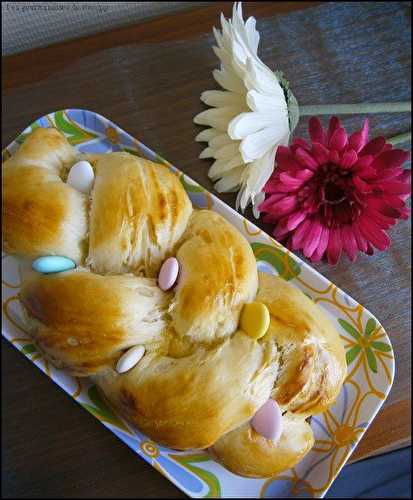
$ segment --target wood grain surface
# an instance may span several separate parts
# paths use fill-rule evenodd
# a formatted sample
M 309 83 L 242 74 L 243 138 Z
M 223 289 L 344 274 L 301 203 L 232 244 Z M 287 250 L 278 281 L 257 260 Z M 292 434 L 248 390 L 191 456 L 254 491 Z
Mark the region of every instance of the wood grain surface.
M 206 175 L 210 161 L 197 159 L 203 146 L 193 140 L 201 128 L 193 125 L 192 118 L 204 108 L 199 98 L 202 91 L 216 87 L 210 73 L 218 64 L 212 50 L 212 25 L 218 26 L 220 12 L 230 15 L 232 3 L 219 3 L 115 31 L 3 58 L 2 103 L 2 143 L 4 147 L 35 119 L 49 112 L 68 107 L 93 110 L 112 120 L 210 190 L 213 186 Z M 2 497 L 36 498 L 63 497 L 180 498 L 186 496 L 137 456 L 117 438 L 83 410 L 6 341 L 2 338 Z M 366 9 L 367 16 L 355 15 L 351 22 L 340 14 L 341 5 L 332 3 L 319 5 L 314 2 L 244 2 L 244 13 L 258 17 L 257 25 L 261 34 L 260 55 L 271 68 L 283 70 L 291 81 L 298 101 L 304 103 L 396 101 L 410 99 L 410 48 L 398 46 L 396 56 L 391 52 L 398 44 L 398 33 L 389 24 L 393 16 L 410 17 L 409 2 L 379 4 L 355 3 L 355 9 Z M 410 296 L 410 221 L 403 221 L 391 230 L 392 246 L 388 252 L 370 257 L 363 255 L 351 266 L 344 260 L 334 268 L 323 263 L 313 266 L 378 317 L 391 338 L 396 357 L 397 369 L 393 388 L 386 403 L 353 455 L 353 460 L 408 444 L 410 439 Z M 402 133 L 410 128 L 410 116 L 373 115 L 370 120 L 372 135 Z M 337 46 L 366 60 L 354 58 L 347 74 L 333 42 L 338 29 L 350 35 L 337 41 Z M 401 74 L 396 78 L 385 64 L 371 71 L 367 63 L 375 57 L 390 58 L 398 64 Z M 342 122 L 350 129 L 361 126 L 361 117 L 345 117 Z M 229 206 L 234 206 L 235 195 L 219 195 Z M 303 119 L 296 132 L 305 136 L 306 125 Z M 256 222 L 249 210 L 245 216 Z M 379 52 L 369 46 L 378 43 Z M 291 29 L 296 30 L 297 36 L 289 35 Z M 333 21 L 323 23 L 323 16 Z M 266 231 L 270 227 L 257 223 Z

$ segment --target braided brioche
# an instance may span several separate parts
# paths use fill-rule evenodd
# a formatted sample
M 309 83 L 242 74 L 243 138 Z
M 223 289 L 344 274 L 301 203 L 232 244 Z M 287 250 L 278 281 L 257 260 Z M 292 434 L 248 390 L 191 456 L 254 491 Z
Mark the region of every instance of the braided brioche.
M 31 334 L 40 348 L 55 365 L 75 376 L 91 376 L 106 398 L 121 414 L 155 441 L 176 449 L 205 448 L 231 471 L 248 477 L 269 477 L 293 466 L 311 449 L 314 439 L 307 418 L 333 404 L 342 386 L 346 373 L 344 350 L 337 332 L 322 311 L 300 291 L 279 278 L 257 272 L 254 255 L 248 243 L 240 233 L 220 215 L 209 210 L 194 210 L 177 176 L 165 167 L 127 153 L 114 153 L 90 156 L 80 155 L 57 130 L 40 128 L 31 133 L 15 154 L 3 164 L 3 247 L 6 252 L 31 259 L 49 255 L 66 256 L 77 264 L 76 269 L 54 274 L 28 273 L 19 295 Z M 260 435 L 250 424 L 250 419 L 270 398 L 277 402 L 282 412 L 283 431 L 277 443 Z M 240 317 L 244 305 L 256 300 L 268 308 L 271 324 L 261 338 L 253 338 L 240 328 Z M 95 178 L 91 193 L 83 194 L 65 182 L 70 168 L 77 160 L 88 158 L 93 168 Z M 163 262 L 170 256 L 176 257 L 180 266 L 178 283 L 174 289 L 165 291 L 160 288 L 156 278 Z M 145 355 L 127 372 L 117 371 L 117 362 L 128 349 L 136 345 L 143 346 Z

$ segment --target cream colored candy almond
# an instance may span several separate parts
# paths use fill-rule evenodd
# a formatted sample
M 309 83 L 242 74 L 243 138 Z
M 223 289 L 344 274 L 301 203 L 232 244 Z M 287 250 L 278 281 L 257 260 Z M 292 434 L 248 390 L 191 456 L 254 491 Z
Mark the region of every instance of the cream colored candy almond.
M 133 368 L 141 359 L 144 355 L 146 349 L 140 345 L 132 348 L 125 352 L 119 359 L 116 365 L 116 371 L 121 374 L 126 372 Z

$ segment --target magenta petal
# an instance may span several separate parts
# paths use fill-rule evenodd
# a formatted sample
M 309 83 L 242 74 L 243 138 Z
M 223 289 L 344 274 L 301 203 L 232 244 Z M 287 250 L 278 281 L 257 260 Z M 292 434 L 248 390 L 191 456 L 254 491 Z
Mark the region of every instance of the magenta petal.
M 290 187 L 291 189 L 292 190 L 297 189 L 303 185 L 305 181 L 301 179 L 292 176 L 285 172 L 284 172 L 280 174 L 280 179 L 285 185 Z
M 342 151 L 347 144 L 347 134 L 343 128 L 337 128 L 334 132 L 330 140 L 329 141 L 329 147 L 338 151 Z
M 364 169 L 365 168 L 369 166 L 373 162 L 374 158 L 374 156 L 372 155 L 366 155 L 361 157 L 359 155 L 357 162 L 354 164 L 353 169 L 354 170 Z
M 363 124 L 363 126 L 361 130 L 362 134 L 362 142 L 363 142 L 362 146 L 364 147 L 368 140 L 369 126 L 369 120 L 366 118 Z
M 311 261 L 316 262 L 320 261 L 323 257 L 325 253 L 327 246 L 328 246 L 330 230 L 324 226 L 322 226 L 322 231 L 320 237 L 318 246 L 314 252 L 311 257 Z
M 287 226 L 286 225 L 285 220 L 284 218 L 279 221 L 273 233 L 274 237 L 278 240 L 282 241 L 289 232 L 290 232 Z
M 302 138 L 298 137 L 294 139 L 294 140 L 290 147 L 295 151 L 297 148 L 301 147 L 306 150 L 310 150 L 311 148 L 311 146 Z
M 310 231 L 307 237 L 303 246 L 303 252 L 306 257 L 310 258 L 318 246 L 320 239 L 322 231 L 322 224 L 317 220 L 314 221 Z
M 379 250 L 382 251 L 386 250 L 390 244 L 390 239 L 386 233 L 373 221 L 369 218 L 363 215 L 359 220 L 359 226 L 361 232 L 370 243 Z
M 351 226 L 350 225 L 346 225 L 342 227 L 343 243 L 344 249 L 348 256 L 351 262 L 355 262 L 358 250 L 358 245 Z
M 405 205 L 404 201 L 398 196 L 393 195 L 385 193 L 384 194 L 382 198 L 384 202 L 393 207 L 399 209 L 403 208 Z
M 357 162 L 358 156 L 356 152 L 352 149 L 348 149 L 350 150 L 345 151 L 341 159 L 340 164 L 342 167 L 346 168 L 350 168 Z
M 380 180 L 381 182 L 385 180 L 400 178 L 404 170 L 400 167 L 396 168 L 390 168 L 382 170 L 380 174 L 379 173 Z
M 281 145 L 279 145 L 276 152 L 276 157 L 278 161 L 278 157 L 289 156 L 291 156 L 291 153 L 289 147 Z
M 307 215 L 304 211 L 299 211 L 289 215 L 287 222 L 287 228 L 291 231 L 297 228 L 300 223 L 305 219 Z
M 340 158 L 339 159 L 339 154 L 337 150 L 332 149 L 329 153 L 329 158 L 330 162 L 334 163 L 335 164 L 339 164 Z
M 302 148 L 298 148 L 295 152 L 295 157 L 298 162 L 303 166 L 310 169 L 314 170 L 316 169 L 318 165 L 317 163 L 307 151 Z
M 329 158 L 329 151 L 323 144 L 315 142 L 313 145 L 312 151 L 312 155 L 316 161 L 319 165 L 322 165 L 328 162 Z
M 394 225 L 396 221 L 394 218 L 386 216 L 375 210 L 370 207 L 365 211 L 365 215 L 369 217 L 383 229 L 387 229 Z
M 325 133 L 321 124 L 320 120 L 316 117 L 311 117 L 309 121 L 309 133 L 312 143 L 316 142 L 324 145 L 326 144 L 326 140 Z
M 297 178 L 306 181 L 313 177 L 314 175 L 314 171 L 307 169 L 302 169 L 295 173 Z
M 368 248 L 368 244 L 366 239 L 362 234 L 359 227 L 357 222 L 354 222 L 352 226 L 352 231 L 357 243 L 357 245 L 360 251 L 366 253 Z
M 381 153 L 384 147 L 386 142 L 384 137 L 381 136 L 374 139 L 367 143 L 365 147 L 359 152 L 359 156 L 372 155 L 376 156 L 377 155 Z
M 363 127 L 361 130 L 352 134 L 349 139 L 349 147 L 353 149 L 358 153 L 365 145 L 367 143 L 368 135 L 368 120 L 367 118 L 364 122 Z
M 261 211 L 266 211 L 266 209 L 275 203 L 279 201 L 285 197 L 284 193 L 276 193 L 278 194 L 273 194 L 267 198 L 259 205 L 258 210 Z
M 358 131 L 350 135 L 348 142 L 349 147 L 357 152 L 359 152 L 363 146 L 362 143 L 362 131 Z
M 377 183 L 376 185 L 380 186 L 386 194 L 400 195 L 405 194 L 410 194 L 411 190 L 411 185 L 408 183 L 397 181 L 388 181 L 382 184 Z
M 288 214 L 292 212 L 296 208 L 297 204 L 297 200 L 296 196 L 287 196 L 282 199 L 269 207 L 267 207 L 267 210 L 278 215 L 279 216 L 283 216 Z
M 372 187 L 361 179 L 361 178 L 356 175 L 354 176 L 353 177 L 353 182 L 358 191 L 363 194 L 368 193 L 372 191 Z
M 387 204 L 382 198 L 370 197 L 369 196 L 368 203 L 369 208 L 373 208 L 375 210 L 388 217 L 397 218 L 401 217 L 400 216 L 400 209 L 397 209 Z
M 411 169 L 405 169 L 399 179 L 402 182 L 410 182 L 411 180 Z
M 398 149 L 394 149 L 383 152 L 377 156 L 371 166 L 377 169 L 377 170 L 394 168 L 401 167 L 404 162 L 409 158 L 410 154 L 406 151 Z
M 276 191 L 275 187 L 279 184 L 279 180 L 274 178 L 270 178 L 264 187 L 263 190 L 264 193 L 271 193 Z
M 279 171 L 281 169 L 285 171 L 293 170 L 297 170 L 302 168 L 302 166 L 296 161 L 292 155 L 281 155 L 280 157 L 276 157 L 277 170 Z
M 336 117 L 331 117 L 329 123 L 329 125 L 327 135 L 327 142 L 328 144 L 330 140 L 336 129 L 340 128 L 341 125 L 339 119 Z
M 342 251 L 342 245 L 341 228 L 336 228 L 331 230 L 330 231 L 330 236 L 328 245 L 327 249 L 327 253 L 328 263 L 331 265 L 335 265 L 339 261 Z
M 304 220 L 298 227 L 295 231 L 292 237 L 292 241 L 291 245 L 293 250 L 296 250 L 300 248 L 302 241 L 306 235 L 311 223 L 309 220 Z

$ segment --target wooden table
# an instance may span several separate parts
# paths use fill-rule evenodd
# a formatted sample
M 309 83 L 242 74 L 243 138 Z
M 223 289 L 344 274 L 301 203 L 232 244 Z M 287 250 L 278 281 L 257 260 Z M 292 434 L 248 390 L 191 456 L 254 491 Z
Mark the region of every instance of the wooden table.
M 37 118 L 51 111 L 68 107 L 94 110 L 109 118 L 180 168 L 208 189 L 213 189 L 207 175 L 209 161 L 197 159 L 203 146 L 193 141 L 200 128 L 191 123 L 193 116 L 204 108 L 198 97 L 203 90 L 215 87 L 210 72 L 218 65 L 212 49 L 211 28 L 218 25 L 220 12 L 230 15 L 231 3 L 223 2 L 137 25 L 4 58 L 2 95 L 3 99 L 2 142 L 4 147 L 25 127 Z M 185 497 L 173 485 L 143 461 L 95 419 L 91 417 L 10 345 L 2 341 L 2 460 L 2 495 L 8 497 Z M 396 378 L 389 397 L 352 457 L 353 461 L 391 449 L 407 446 L 410 442 L 410 221 L 403 221 L 390 231 L 393 243 L 389 252 L 369 257 L 362 255 L 352 267 L 345 261 L 332 269 L 325 263 L 313 266 L 379 317 L 392 340 L 397 364 Z M 274 46 L 283 42 L 274 38 L 274 26 L 279 26 L 279 15 L 315 6 L 313 2 L 245 2 L 244 13 L 257 16 L 261 39 L 260 54 L 270 67 L 287 70 L 288 62 L 274 52 Z M 321 102 L 319 95 L 307 95 L 309 69 L 296 64 L 288 69 L 298 100 L 308 104 Z M 382 128 L 383 116 L 372 116 L 371 123 L 372 134 L 404 132 L 409 125 L 409 117 L 399 117 L 399 121 L 385 121 L 386 130 Z M 350 103 L 359 97 L 357 92 L 338 86 L 337 100 Z M 360 74 L 358 85 L 368 93 L 371 101 L 379 100 Z M 359 127 L 361 117 L 349 117 L 344 120 L 345 125 Z M 401 53 L 399 63 L 410 68 L 410 57 Z M 235 195 L 220 196 L 227 203 L 234 207 Z M 322 77 L 327 80 L 335 68 L 329 68 Z M 297 130 L 305 134 L 305 121 Z M 316 7 L 320 9 L 332 8 L 331 4 Z M 309 38 L 309 51 L 314 49 Z M 400 100 L 390 94 L 390 100 Z

